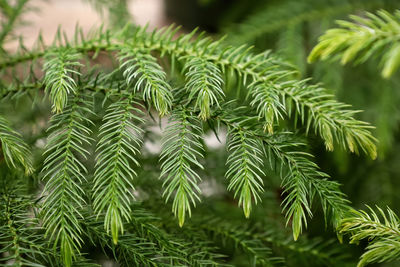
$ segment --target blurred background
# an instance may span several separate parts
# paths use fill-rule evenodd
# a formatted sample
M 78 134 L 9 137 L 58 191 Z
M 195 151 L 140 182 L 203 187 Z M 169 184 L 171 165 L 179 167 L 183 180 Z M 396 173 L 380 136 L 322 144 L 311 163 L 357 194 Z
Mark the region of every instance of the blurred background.
M 373 12 L 380 9 L 384 9 L 390 12 L 400 7 L 400 0 L 242 0 L 110 0 L 32 0 L 30 5 L 33 9 L 24 16 L 25 21 L 14 34 L 15 37 L 22 36 L 26 47 L 32 46 L 41 30 L 45 42 L 50 43 L 53 39 L 59 25 L 71 37 L 78 22 L 86 33 L 102 24 L 119 29 L 128 21 L 141 25 L 149 24 L 149 30 L 174 23 L 183 26 L 182 31 L 190 31 L 198 27 L 216 38 L 226 35 L 225 42 L 232 45 L 250 44 L 254 46 L 254 51 L 271 50 L 289 63 L 297 67 L 299 78 L 311 77 L 314 83 L 321 83 L 341 100 L 364 112 L 358 114 L 358 118 L 368 122 L 375 126 L 374 135 L 379 139 L 379 157 L 373 161 L 364 156 L 350 155 L 339 148 L 332 152 L 326 152 L 323 143 L 317 138 L 309 137 L 313 153 L 319 166 L 332 177 L 343 185 L 342 188 L 352 202 L 355 208 L 363 208 L 367 205 L 389 206 L 400 215 L 400 134 L 399 130 L 400 112 L 400 99 L 399 76 L 394 76 L 388 80 L 383 79 L 377 70 L 378 59 L 369 61 L 363 65 L 343 66 L 336 62 L 319 62 L 311 65 L 307 64 L 306 57 L 317 43 L 318 39 L 326 30 L 335 26 L 335 21 L 339 19 L 348 19 L 349 14 L 361 14 L 365 11 Z M 324 231 L 322 214 L 316 213 L 309 228 L 311 232 Z M 6 49 L 16 49 L 18 41 L 7 42 Z
M 163 0 L 138 0 L 134 1 L 124 0 L 113 0 L 109 1 L 105 0 L 30 0 L 30 6 L 33 12 L 29 12 L 24 15 L 25 22 L 19 27 L 15 35 L 24 37 L 24 43 L 27 47 L 31 47 L 37 39 L 39 32 L 41 32 L 45 41 L 51 43 L 58 28 L 62 24 L 62 29 L 66 32 L 68 36 L 73 36 L 77 22 L 86 33 L 96 28 L 101 25 L 110 23 L 108 16 L 109 8 L 120 5 L 127 9 L 123 12 L 129 15 L 134 22 L 140 25 L 144 25 L 148 23 L 151 29 L 165 25 L 169 23 L 166 16 Z M 11 49 L 17 47 L 17 42 L 8 42 L 5 47 Z M 120 21 L 124 21 L 123 16 Z

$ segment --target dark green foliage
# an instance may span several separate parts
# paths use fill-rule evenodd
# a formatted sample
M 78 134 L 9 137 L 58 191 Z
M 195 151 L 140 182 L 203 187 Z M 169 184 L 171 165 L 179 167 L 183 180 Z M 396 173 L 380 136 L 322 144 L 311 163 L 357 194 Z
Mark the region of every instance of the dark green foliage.
M 37 261 L 43 257 L 49 257 L 50 256 L 45 254 L 49 252 L 45 246 L 43 246 L 42 241 L 41 229 L 36 218 L 29 218 L 33 215 L 28 214 L 29 206 L 32 200 L 19 196 L 15 198 L 15 192 L 10 193 L 3 190 L 1 191 L 2 197 L 0 200 L 0 209 L 1 213 L 0 222 L 0 255 L 4 255 L 0 259 L 0 266 L 10 266 L 7 262 L 12 262 L 14 266 L 26 266 L 45 267 Z

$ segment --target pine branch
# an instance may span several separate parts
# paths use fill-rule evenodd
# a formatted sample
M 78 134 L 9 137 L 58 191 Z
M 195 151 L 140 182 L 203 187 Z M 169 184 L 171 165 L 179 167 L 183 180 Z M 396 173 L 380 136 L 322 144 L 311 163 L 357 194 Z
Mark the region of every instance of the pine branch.
M 307 80 L 300 81 L 291 79 L 293 72 L 285 67 L 283 62 L 274 58 L 267 53 L 255 54 L 251 53 L 250 48 L 245 46 L 237 47 L 227 47 L 221 44 L 222 39 L 214 42 L 209 38 L 198 38 L 192 41 L 195 31 L 172 40 L 178 28 L 171 27 L 157 31 L 150 34 L 146 33 L 144 28 L 137 28 L 133 32 L 129 26 L 114 36 L 115 42 L 111 44 L 109 32 L 104 33 L 100 32 L 98 37 L 94 39 L 75 46 L 76 52 L 87 53 L 94 50 L 97 54 L 101 50 L 118 51 L 127 51 L 133 55 L 138 51 L 147 53 L 146 59 L 152 57 L 149 53 L 153 51 L 158 52 L 162 55 L 169 55 L 171 60 L 175 59 L 182 60 L 188 57 L 195 57 L 216 64 L 223 74 L 229 73 L 236 74 L 246 87 L 248 81 L 263 84 L 268 88 L 272 86 L 280 93 L 281 103 L 289 113 L 291 105 L 287 106 L 285 99 L 291 99 L 290 103 L 294 102 L 298 115 L 302 118 L 306 117 L 304 107 L 308 110 L 309 123 L 325 141 L 328 149 L 333 149 L 333 138 L 336 138 L 340 145 L 352 151 L 357 152 L 359 147 L 375 159 L 376 155 L 375 140 L 369 132 L 370 125 L 352 118 L 356 111 L 349 110 L 347 105 L 338 102 L 322 88 L 308 84 Z M 160 71 L 159 67 L 154 67 L 156 78 L 152 78 L 150 84 L 144 83 L 151 73 L 147 75 L 144 66 L 138 70 L 133 58 L 124 62 L 129 65 L 125 71 L 128 83 L 137 75 L 141 75 L 139 85 L 145 86 L 144 95 L 146 100 L 151 94 L 151 84 L 156 85 L 154 94 L 160 95 L 152 98 L 153 105 L 163 113 L 167 112 L 169 104 L 163 85 L 157 87 L 164 74 Z M 18 56 L 0 63 L 0 69 L 41 56 L 41 51 L 36 54 Z M 277 114 L 281 106 L 272 107 Z M 149 60 L 151 65 L 155 61 Z
M 280 94 L 273 86 L 267 86 L 266 87 L 264 83 L 254 82 L 249 85 L 249 92 L 247 98 L 250 98 L 251 94 L 251 101 L 250 105 L 256 107 L 258 115 L 258 119 L 264 123 L 264 131 L 268 131 L 269 133 L 273 133 L 273 129 L 275 122 L 277 123 L 279 119 L 283 119 L 286 114 L 285 105 L 281 103 Z
M 198 57 L 189 57 L 182 71 L 185 73 L 186 79 L 186 89 L 189 94 L 188 101 L 195 99 L 195 109 L 200 109 L 199 117 L 204 120 L 208 119 L 211 113 L 210 109 L 214 104 L 219 108 L 219 100 L 224 97 L 224 93 L 222 89 L 222 85 L 223 81 L 221 77 L 221 71 L 213 63 Z
M 119 58 L 121 65 L 120 67 L 126 79 L 126 83 L 131 86 L 133 85 L 133 90 L 135 93 L 143 90 L 143 100 L 146 101 L 152 102 L 154 106 L 160 113 L 160 115 L 164 115 L 168 113 L 172 103 L 172 99 L 171 86 L 166 81 L 166 75 L 161 66 L 157 63 L 157 59 L 150 54 L 151 50 L 143 50 L 133 47 L 126 47 L 121 50 Z
M 324 139 L 327 150 L 332 150 L 337 144 L 353 152 L 363 151 L 376 158 L 375 140 L 370 133 L 371 126 L 353 118 L 357 112 L 337 101 L 325 89 L 296 78 L 296 72 L 280 59 L 268 53 L 255 54 L 248 46 L 230 47 L 195 32 L 177 35 L 178 28 L 173 26 L 148 33 L 145 28 L 128 25 L 119 32 L 100 29 L 86 37 L 79 28 L 71 42 L 58 30 L 53 46 L 45 47 L 39 36 L 37 46 L 29 52 L 22 44 L 14 55 L 7 55 L 0 60 L 0 101 L 10 100 L 14 102 L 22 95 L 33 96 L 32 102 L 35 106 L 43 96 L 43 89 L 50 98 L 54 114 L 43 165 L 43 178 L 45 182 L 42 213 L 45 235 L 49 240 L 36 239 L 41 229 L 36 230 L 31 222 L 27 223 L 14 220 L 12 210 L 17 204 L 8 205 L 5 213 L 0 215 L 0 229 L 8 232 L 0 234 L 7 244 L 0 243 L 1 251 L 6 251 L 19 264 L 32 258 L 20 248 L 29 247 L 37 258 L 38 264 L 54 266 L 94 266 L 80 250 L 101 249 L 104 255 L 112 257 L 122 266 L 219 266 L 223 262 L 235 264 L 248 258 L 235 255 L 249 256 L 252 265 L 271 265 L 275 263 L 275 257 L 266 240 L 256 234 L 253 228 L 244 227 L 234 214 L 224 214 L 225 222 L 210 219 L 203 216 L 201 222 L 196 221 L 182 226 L 202 197 L 200 187 L 226 172 L 219 162 L 217 172 L 207 171 L 203 178 L 203 156 L 214 153 L 203 148 L 203 128 L 217 133 L 216 128 L 223 124 L 228 128 L 228 155 L 226 176 L 229 180 L 228 188 L 243 208 L 246 218 L 255 210 L 253 205 L 265 197 L 263 185 L 266 181 L 264 166 L 265 157 L 280 162 L 286 224 L 292 226 L 294 239 L 298 238 L 310 218 L 315 195 L 319 197 L 326 221 L 332 221 L 335 227 L 347 216 L 349 203 L 336 182 L 330 180 L 311 159 L 306 147 L 281 128 L 295 120 L 294 130 L 304 126 L 307 134 L 312 132 Z M 0 135 L 1 147 L 9 166 L 27 168 L 29 150 L 18 135 L 0 118 Z M 146 142 L 143 157 L 141 151 L 144 140 L 151 140 L 156 131 L 144 125 L 144 107 L 148 107 L 147 115 L 155 121 L 151 107 L 156 109 L 161 116 L 171 114 L 170 123 L 164 132 L 160 158 L 162 186 L 156 168 L 158 156 L 148 153 Z M 96 117 L 93 129 L 99 124 L 97 150 L 92 152 L 91 119 L 95 112 L 105 113 L 102 123 Z M 139 207 L 141 200 L 160 216 L 166 216 L 161 221 Z M 167 203 L 172 198 L 172 210 L 179 222 L 179 228 L 167 208 L 159 205 L 164 199 Z M 97 56 L 107 57 L 111 65 L 94 66 Z M 317 244 L 310 242 L 306 252 L 318 257 Z M 4 163 L 0 167 L 0 175 L 8 183 L 9 171 Z M 220 209 L 217 202 L 215 206 L 207 205 L 200 216 Z M 87 169 L 91 172 L 93 166 L 94 170 L 93 182 L 86 181 Z M 38 151 L 42 142 L 33 135 L 32 142 Z M 53 249 L 41 250 L 41 244 L 52 243 Z M 232 96 L 246 106 L 240 108 L 234 101 L 228 102 Z M 34 239 L 32 244 L 22 239 L 22 234 Z M 231 254 L 232 258 L 220 256 L 220 251 Z M 41 122 L 45 114 L 33 114 Z M 253 216 L 249 223 L 257 223 L 260 219 Z M 86 93 L 93 97 L 93 106 L 87 98 Z M 225 207 L 232 206 L 230 201 L 223 200 Z M 225 197 L 219 193 L 206 198 Z M 90 163 L 96 153 L 95 166 Z M 166 71 L 170 66 L 171 76 L 167 76 Z M 285 220 L 282 216 L 277 216 L 279 221 Z M 239 98 L 247 93 L 247 99 Z M 11 148 L 4 150 L 4 144 Z M 161 198 L 160 187 L 164 190 Z M 81 65 L 83 58 L 87 64 Z M 38 65 L 44 72 L 38 71 Z
M 361 240 L 368 239 L 369 243 L 366 249 L 367 251 L 362 255 L 358 265 L 360 267 L 371 263 L 398 260 L 400 259 L 400 219 L 389 207 L 386 214 L 381 208 L 377 207 L 378 212 L 375 212 L 372 208 L 368 207 L 370 214 L 365 211 L 361 211 L 351 210 L 351 214 L 342 220 L 340 226 L 340 232 L 345 233 L 350 235 L 350 243 L 357 243 Z
M 228 190 L 233 190 L 235 199 L 239 195 L 238 205 L 242 207 L 246 218 L 248 218 L 252 209 L 252 203 L 254 201 L 256 205 L 260 198 L 259 193 L 263 191 L 263 181 L 261 176 L 266 176 L 262 170 L 263 161 L 261 157 L 262 155 L 260 148 L 262 144 L 259 139 L 254 139 L 253 137 L 246 134 L 246 132 L 239 128 L 230 128 L 229 130 L 227 146 L 230 153 L 227 160 L 228 169 L 225 175 L 229 181 Z
M 50 51 L 46 53 L 45 58 L 46 62 L 45 62 L 43 67 L 45 74 L 44 78 L 45 90 L 46 94 L 48 94 L 53 104 L 52 106 L 53 112 L 58 113 L 62 111 L 67 104 L 68 100 L 68 95 L 74 95 L 76 91 L 76 83 L 71 75 L 80 75 L 80 73 L 73 69 L 77 67 L 82 66 L 78 61 L 80 59 L 80 55 L 72 50 L 65 49 L 65 50 L 54 51 Z
M 111 233 L 114 244 L 117 244 L 119 232 L 124 233 L 123 221 L 130 221 L 131 217 L 131 210 L 130 205 L 131 201 L 135 199 L 133 192 L 134 188 L 132 179 L 137 175 L 132 165 L 139 165 L 137 158 L 142 143 L 141 136 L 143 132 L 139 125 L 145 121 L 141 118 L 142 112 L 139 108 L 139 104 L 135 101 L 133 94 L 125 94 L 118 100 L 109 106 L 103 119 L 104 123 L 99 129 L 100 135 L 100 139 L 97 146 L 96 168 L 93 188 L 94 209 L 98 218 L 105 210 L 104 225 L 107 233 Z
M 303 225 L 307 227 L 307 215 L 312 216 L 311 210 L 312 196 L 316 193 L 320 197 L 325 216 L 325 219 L 330 218 L 335 228 L 338 222 L 344 215 L 349 208 L 346 196 L 340 191 L 339 186 L 336 182 L 328 180 L 329 176 L 319 170 L 318 166 L 309 159 L 313 156 L 306 152 L 299 151 L 293 148 L 304 146 L 304 144 L 293 139 L 292 134 L 283 134 L 268 137 L 264 140 L 266 147 L 266 151 L 270 160 L 271 168 L 273 168 L 273 163 L 272 159 L 275 157 L 280 160 L 282 169 L 283 165 L 288 167 L 288 171 L 282 182 L 284 191 L 287 195 L 283 203 L 283 207 L 286 211 L 287 224 L 292 220 L 293 236 L 296 241 L 302 230 Z M 288 148 L 292 148 L 289 152 Z M 282 175 L 284 173 L 281 169 Z
M 239 195 L 239 205 L 243 206 L 246 217 L 250 214 L 252 202 L 259 200 L 259 194 L 263 191 L 261 150 L 266 146 L 270 153 L 279 159 L 288 172 L 282 171 L 285 199 L 282 206 L 286 213 L 287 224 L 291 223 L 295 240 L 307 224 L 307 217 L 311 216 L 311 206 L 315 193 L 320 197 L 325 216 L 331 215 L 334 224 L 343 217 L 348 204 L 336 183 L 327 180 L 327 175 L 319 171 L 318 167 L 309 159 L 309 154 L 297 149 L 300 145 L 292 140 L 280 138 L 279 132 L 271 135 L 274 126 L 280 124 L 283 116 L 297 116 L 309 132 L 314 130 L 325 141 L 327 149 L 332 150 L 335 142 L 356 153 L 360 148 L 375 158 L 375 140 L 369 132 L 370 126 L 353 118 L 355 111 L 349 110 L 347 105 L 337 102 L 321 87 L 309 85 L 307 80 L 300 81 L 293 79 L 293 71 L 289 69 L 279 60 L 265 53 L 253 54 L 248 47 L 224 47 L 220 41 L 213 42 L 208 38 L 198 37 L 192 41 L 195 32 L 172 39 L 176 29 L 172 28 L 147 34 L 143 27 L 131 32 L 125 30 L 117 35 L 102 32 L 94 39 L 75 44 L 59 44 L 51 49 L 56 53 L 61 53 L 66 45 L 79 54 L 98 53 L 106 50 L 119 53 L 120 68 L 109 74 L 100 74 L 93 80 L 80 82 L 79 87 L 85 90 L 104 91 L 106 95 L 104 102 L 118 93 L 122 94 L 122 99 L 112 104 L 106 112 L 105 121 L 101 128 L 93 191 L 95 214 L 104 221 L 105 233 L 111 235 L 114 243 L 118 243 L 118 234 L 124 232 L 124 223 L 131 221 L 131 202 L 134 198 L 132 180 L 136 174 L 133 166 L 137 164 L 142 131 L 133 121 L 143 121 L 133 113 L 140 113 L 132 94 L 142 94 L 145 104 L 153 106 L 163 115 L 172 110 L 171 125 L 166 129 L 161 156 L 165 199 L 173 198 L 172 209 L 182 227 L 187 213 L 191 216 L 191 208 L 200 199 L 199 176 L 196 172 L 197 168 L 203 169 L 199 161 L 202 156 L 202 123 L 196 116 L 204 119 L 211 118 L 211 110 L 230 111 L 224 105 L 221 75 L 239 78 L 238 87 L 247 87 L 250 106 L 244 109 L 248 114 L 237 116 L 231 121 L 220 118 L 216 120 L 227 124 L 230 130 L 229 149 L 231 154 L 228 160 L 229 169 L 226 175 L 230 180 L 229 189 L 235 191 L 235 196 Z M 175 59 L 186 65 L 186 82 L 183 86 L 187 90 L 181 90 L 182 97 L 194 102 L 194 110 L 172 105 L 173 98 L 170 85 L 166 82 L 166 74 L 152 54 L 168 55 L 171 65 Z M 69 245 L 75 246 L 68 250 L 65 245 L 61 245 L 64 258 L 70 257 L 67 252 L 74 253 L 80 247 L 81 215 L 78 210 L 70 208 L 74 227 Z M 4 60 L 2 67 L 23 62 L 41 53 Z M 72 153 L 61 153 L 49 157 L 62 157 L 76 161 Z M 114 79 L 115 75 L 124 76 L 128 88 L 121 87 L 120 78 Z M 64 194 L 65 184 L 58 182 L 56 189 Z M 81 192 L 78 183 L 73 183 L 72 191 Z M 250 121 L 257 126 L 253 128 L 240 123 Z M 53 149 L 58 150 L 63 147 L 54 142 Z M 83 173 L 84 167 L 79 165 L 75 168 Z M 128 237 L 138 241 L 137 237 L 128 233 Z M 263 121 L 264 130 L 259 124 L 257 120 Z M 157 242 L 151 242 L 154 247 L 160 246 Z M 80 175 L 72 177 L 78 182 Z M 61 167 L 55 164 L 50 170 Z M 82 209 L 83 204 L 73 205 Z M 257 117 L 251 116 L 257 110 Z M 49 68 L 47 78 L 52 73 Z M 114 80 L 114 85 L 107 80 Z M 76 198 L 72 201 L 82 201 Z
M 170 121 L 171 125 L 167 126 L 163 135 L 162 150 L 160 156 L 160 161 L 162 161 L 161 169 L 162 171 L 160 176 L 165 178 L 163 185 L 164 189 L 163 197 L 164 195 L 167 201 L 173 197 L 172 212 L 178 217 L 179 225 L 183 226 L 187 212 L 191 217 L 191 205 L 196 206 L 196 201 L 200 201 L 199 193 L 200 189 L 197 184 L 201 179 L 194 169 L 195 168 L 203 169 L 202 165 L 197 160 L 203 157 L 202 153 L 203 149 L 200 139 L 202 132 L 201 122 L 195 118 L 183 108 L 175 110 L 171 115 Z
M 240 108 L 234 109 L 228 105 L 223 108 L 224 110 L 233 109 L 233 112 L 223 112 L 215 118 L 219 120 L 230 128 L 241 129 L 246 133 L 247 139 L 255 139 L 260 142 L 254 145 L 252 149 L 256 148 L 261 149 L 265 152 L 265 157 L 269 160 L 271 169 L 274 169 L 276 158 L 281 167 L 278 171 L 282 177 L 282 186 L 284 190 L 283 194 L 286 195 L 283 204 L 283 208 L 286 212 L 287 224 L 291 223 L 293 231 L 293 236 L 296 241 L 303 228 L 307 226 L 307 216 L 312 217 L 311 208 L 313 197 L 316 193 L 320 198 L 326 219 L 329 217 L 336 229 L 339 220 L 343 218 L 345 213 L 349 209 L 348 202 L 345 195 L 340 191 L 338 183 L 328 180 L 328 175 L 320 171 L 317 165 L 311 161 L 312 155 L 299 149 L 306 147 L 305 144 L 296 139 L 294 135 L 288 132 L 269 134 L 265 134 L 257 122 L 257 117 L 248 112 L 246 108 Z M 258 161 L 252 160 L 253 163 Z
M 31 174 L 34 170 L 32 163 L 31 156 L 31 152 L 27 144 L 23 140 L 20 134 L 12 129 L 10 126 L 10 124 L 4 117 L 0 116 L 0 152 L 2 152 L 5 161 L 10 168 L 20 169 L 24 170 L 25 174 L 27 175 Z
M 177 39 L 174 43 L 170 41 L 171 37 L 167 29 L 164 33 L 155 33 L 149 38 L 145 39 L 154 42 L 158 36 L 161 40 L 154 45 L 159 46 L 162 52 L 174 54 L 177 59 L 181 53 L 199 55 L 203 58 L 215 63 L 221 67 L 223 73 L 230 69 L 238 74 L 238 75 L 245 85 L 248 79 L 260 83 L 264 83 L 268 87 L 275 86 L 277 91 L 281 93 L 282 101 L 288 111 L 292 106 L 287 107 L 285 99 L 289 98 L 293 101 L 301 118 L 305 118 L 304 107 L 309 108 L 309 123 L 313 122 L 314 127 L 325 141 L 328 148 L 332 148 L 333 144 L 330 139 L 332 134 L 342 146 L 347 148 L 351 151 L 357 152 L 358 145 L 374 159 L 376 155 L 375 140 L 368 130 L 370 126 L 363 122 L 355 120 L 352 116 L 355 112 L 347 109 L 348 106 L 334 100 L 332 96 L 326 93 L 325 89 L 316 89 L 316 86 L 312 86 L 308 85 L 306 80 L 302 81 L 288 80 L 292 72 L 282 68 L 282 63 L 265 53 L 253 55 L 247 46 L 216 49 L 221 46 L 220 41 L 212 42 L 206 39 L 201 39 L 195 40 L 191 46 L 188 40 L 193 33 Z M 183 51 L 178 50 L 176 47 L 180 47 Z M 279 106 L 274 108 L 279 111 Z M 171 43 L 170 47 L 167 43 Z M 334 112 L 331 108 L 335 108 Z
M 82 158 L 85 160 L 89 153 L 85 148 L 91 141 L 90 134 L 92 133 L 86 125 L 92 124 L 90 120 L 86 117 L 93 112 L 89 109 L 90 104 L 84 95 L 76 94 L 75 97 L 71 97 L 69 102 L 62 112 L 53 115 L 49 131 L 51 131 L 45 153 L 46 157 L 42 171 L 44 175 L 43 179 L 47 181 L 43 192 L 44 196 L 43 207 L 43 224 L 46 229 L 46 236 L 50 238 L 54 243 L 54 249 L 58 245 L 60 245 L 62 259 L 66 266 L 71 266 L 73 259 L 75 259 L 82 244 L 82 235 L 83 233 L 80 220 L 83 218 L 81 211 L 85 203 L 83 196 L 85 193 L 81 185 L 86 180 L 85 175 L 87 171 L 82 162 Z
M 331 58 L 341 58 L 341 63 L 344 64 L 354 61 L 356 64 L 363 63 L 374 55 L 381 54 L 382 74 L 384 78 L 390 78 L 400 65 L 400 45 L 398 36 L 400 35 L 400 11 L 396 11 L 393 15 L 382 9 L 375 14 L 366 12 L 365 16 L 350 16 L 352 22 L 341 20 L 337 22 L 339 28 L 329 29 L 319 40 L 319 44 L 313 49 L 308 58 L 310 63 L 319 59 L 324 60 Z
M 340 184 L 335 181 L 326 179 L 313 179 L 312 182 L 312 186 L 318 196 L 319 196 L 324 213 L 325 222 L 331 221 L 334 229 L 338 228 L 341 220 L 346 217 L 348 212 L 350 209 L 350 202 L 347 196 L 342 192 L 340 188 Z
M 300 119 L 302 123 L 306 125 L 307 132 L 313 130 L 322 137 L 325 142 L 326 149 L 330 151 L 334 149 L 334 141 L 338 142 L 344 149 L 348 149 L 351 152 L 359 153 L 359 147 L 374 160 L 377 156 L 376 145 L 377 140 L 370 134 L 370 129 L 374 128 L 365 122 L 354 119 L 354 115 L 360 111 L 350 110 L 349 105 L 336 101 L 333 96 L 327 92 L 327 90 L 316 85 L 312 86 L 307 85 L 304 80 L 292 86 L 286 86 L 280 89 L 284 92 L 281 96 L 291 100 L 287 107 L 288 112 L 290 117 L 292 114 L 290 111 L 293 106 L 296 113 L 296 117 Z
M 292 223 L 293 235 L 294 240 L 297 240 L 302 231 L 303 227 L 307 228 L 307 216 L 312 217 L 311 206 L 311 200 L 312 192 L 310 184 L 310 178 L 319 175 L 323 177 L 327 175 L 318 172 L 315 164 L 308 161 L 301 157 L 298 158 L 296 154 L 289 152 L 289 155 L 282 155 L 281 147 L 275 145 L 268 144 L 268 148 L 276 156 L 281 157 L 282 164 L 287 164 L 289 169 L 288 173 L 283 178 L 282 182 L 283 192 L 286 196 L 282 204 L 283 208 L 286 212 L 285 216 L 287 220 L 286 224 Z

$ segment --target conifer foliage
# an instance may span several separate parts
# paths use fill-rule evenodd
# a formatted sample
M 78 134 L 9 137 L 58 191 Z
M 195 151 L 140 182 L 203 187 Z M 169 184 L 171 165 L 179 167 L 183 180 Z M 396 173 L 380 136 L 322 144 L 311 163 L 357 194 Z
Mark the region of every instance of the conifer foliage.
M 238 262 L 252 263 L 258 266 L 271 266 L 285 261 L 279 250 L 274 250 L 274 244 L 294 250 L 293 240 L 283 242 L 258 225 L 278 219 L 270 225 L 288 237 L 300 240 L 314 248 L 313 253 L 327 264 L 316 243 L 301 236 L 319 202 L 327 222 L 340 232 L 349 232 L 354 240 L 366 238 L 357 231 L 368 231 L 368 224 L 358 224 L 347 215 L 350 210 L 349 203 L 336 182 L 318 167 L 302 137 L 309 135 L 320 139 L 328 150 L 340 147 L 351 152 L 364 152 L 373 159 L 377 156 L 374 138 L 370 132 L 372 126 L 355 118 L 357 113 L 348 105 L 339 102 L 321 86 L 296 78 L 295 71 L 271 53 L 256 53 L 248 46 L 232 47 L 198 33 L 177 34 L 179 27 L 172 26 L 151 32 L 145 27 L 128 25 L 120 31 L 102 29 L 85 37 L 77 27 L 75 38 L 70 41 L 59 31 L 52 46 L 44 46 L 39 35 L 37 46 L 31 50 L 21 49 L 0 59 L 0 100 L 7 108 L 8 102 L 28 101 L 33 108 L 43 108 L 52 114 L 50 119 L 39 112 L 35 115 L 45 122 L 39 128 L 19 127 L 24 136 L 10 127 L 25 122 L 4 113 L 0 118 L 0 180 L 2 184 L 0 229 L 9 229 L 0 233 L 0 263 L 22 266 L 97 266 L 94 251 L 112 259 L 122 266 L 218 266 Z M 221 152 L 226 161 L 212 159 L 219 154 L 208 147 L 205 136 L 213 132 L 217 139 L 226 134 L 227 142 Z M 395 229 L 399 219 L 389 210 L 389 219 L 383 223 L 362 213 L 355 214 L 376 224 Z M 386 235 L 379 232 L 369 249 L 376 252 L 384 244 Z M 245 219 L 218 210 L 220 206 L 235 213 L 238 208 L 231 208 L 231 202 L 243 209 Z M 161 152 L 150 152 L 148 144 L 161 139 Z M 218 198 L 212 182 L 222 186 L 225 200 Z M 268 197 L 275 186 L 282 192 L 275 202 Z M 278 214 L 267 218 L 264 214 L 268 202 Z M 383 259 L 367 253 L 362 262 L 371 262 Z M 108 59 L 110 66 L 99 65 L 94 62 L 101 57 Z M 244 252 L 243 258 L 228 254 L 230 250 Z M 299 257 L 307 257 L 308 249 L 298 249 Z M 162 131 L 154 130 L 157 121 L 162 125 Z M 248 227 L 239 228 L 240 222 L 249 223 Z
M 400 240 L 400 221 L 397 215 L 388 207 L 386 214 L 381 208 L 377 207 L 378 213 L 368 206 L 370 214 L 364 211 L 359 211 L 353 210 L 350 215 L 343 220 L 340 227 L 341 232 L 350 234 L 350 243 L 356 243 L 363 239 L 369 239 L 370 243 L 367 247 L 367 251 L 362 255 L 358 266 L 363 266 L 367 264 L 377 262 L 392 261 L 398 259 L 400 256 L 400 248 L 399 244 Z
M 381 61 L 383 68 L 381 73 L 384 78 L 390 78 L 400 65 L 400 46 L 398 38 L 400 22 L 400 11 L 397 10 L 394 14 L 381 10 L 376 13 L 366 13 L 365 16 L 351 16 L 352 21 L 341 20 L 336 22 L 340 28 L 328 30 L 324 35 L 320 37 L 320 42 L 313 50 L 309 56 L 310 62 L 320 59 L 324 60 L 331 58 L 335 55 L 339 56 L 342 64 L 354 61 L 357 65 L 364 62 L 376 54 L 381 54 Z

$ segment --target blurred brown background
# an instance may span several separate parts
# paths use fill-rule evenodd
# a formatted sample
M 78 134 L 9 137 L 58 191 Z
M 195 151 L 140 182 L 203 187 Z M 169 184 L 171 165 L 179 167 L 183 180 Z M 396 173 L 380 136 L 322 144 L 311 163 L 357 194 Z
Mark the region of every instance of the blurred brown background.
M 107 14 L 100 14 L 89 0 L 84 1 L 80 0 L 32 0 L 29 5 L 36 9 L 27 13 L 24 17 L 25 21 L 24 25 L 20 26 L 15 34 L 18 36 L 24 36 L 24 43 L 27 47 L 31 47 L 36 39 L 41 30 L 44 39 L 46 43 L 50 43 L 53 39 L 59 25 L 62 25 L 62 29 L 66 32 L 68 36 L 72 36 L 74 32 L 77 22 L 83 29 L 85 33 L 91 30 L 89 29 L 95 28 L 103 23 L 107 24 Z M 131 14 L 135 23 L 142 25 L 149 24 L 150 29 L 168 24 L 164 10 L 164 0 L 128 0 L 129 13 Z M 17 45 L 17 41 L 7 43 L 6 49 L 14 49 Z

